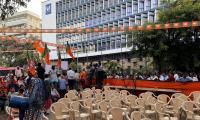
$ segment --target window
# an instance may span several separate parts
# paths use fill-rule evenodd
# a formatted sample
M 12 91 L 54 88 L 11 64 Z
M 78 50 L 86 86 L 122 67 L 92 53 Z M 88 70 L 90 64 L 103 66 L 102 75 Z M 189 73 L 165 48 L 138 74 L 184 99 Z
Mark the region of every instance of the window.
M 116 43 L 116 48 L 120 48 L 121 46 L 121 40 L 117 40 Z
M 133 14 L 136 14 L 138 11 L 138 6 L 137 5 L 133 5 Z
M 98 46 L 97 44 L 98 48 L 98 52 L 99 51 L 103 50 L 101 49 L 102 45 L 101 47 L 101 41 L 98 41 Z
M 127 15 L 131 15 L 132 13 L 132 6 L 128 6 L 127 11 Z
M 147 1 L 146 10 L 150 10 L 151 8 L 151 1 L 149 0 Z
M 110 50 L 110 41 L 107 41 L 106 48 L 108 50 Z
M 126 16 L 126 8 L 122 8 L 122 12 L 121 10 L 122 14 L 122 17 Z
M 154 0 L 153 4 L 153 8 L 156 8 L 158 5 L 158 0 Z
M 142 1 L 143 2 L 139 2 L 139 12 L 143 12 L 144 10 L 144 2 Z
M 111 49 L 115 49 L 115 40 L 112 40 L 111 43 Z
M 102 50 L 106 50 L 106 42 L 104 40 L 102 43 Z

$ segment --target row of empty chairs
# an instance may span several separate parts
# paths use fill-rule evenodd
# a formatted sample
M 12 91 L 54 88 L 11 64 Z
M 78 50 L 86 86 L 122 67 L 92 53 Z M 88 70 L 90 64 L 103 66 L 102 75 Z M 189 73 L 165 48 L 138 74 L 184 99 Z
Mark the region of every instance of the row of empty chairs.
M 91 120 L 185 120 L 183 119 L 190 120 L 200 120 L 200 91 L 193 92 L 188 96 L 181 93 L 174 93 L 171 97 L 165 94 L 161 94 L 157 96 L 152 92 L 148 92 L 142 93 L 138 96 L 130 94 L 127 90 L 113 90 L 106 86 L 102 89 L 104 90 L 94 88 L 90 89 L 88 88 L 79 93 L 75 90 L 71 90 L 66 93 L 65 98 L 58 99 L 58 102 L 52 104 L 51 109 L 51 120 L 82 120 L 86 119 Z

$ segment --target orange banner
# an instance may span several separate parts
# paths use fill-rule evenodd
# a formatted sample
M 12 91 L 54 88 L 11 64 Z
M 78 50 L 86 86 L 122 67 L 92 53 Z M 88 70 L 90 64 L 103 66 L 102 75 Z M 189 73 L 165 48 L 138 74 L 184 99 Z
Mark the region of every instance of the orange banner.
M 142 80 L 135 80 L 135 83 L 133 80 L 129 80 L 125 79 L 126 80 L 114 79 L 108 79 L 104 80 L 104 85 L 120 86 L 131 87 L 132 87 L 136 85 L 136 87 L 147 88 L 152 88 L 157 89 L 155 88 L 162 89 L 172 89 L 183 92 L 184 94 L 189 95 L 191 92 L 196 91 L 200 91 L 200 82 L 184 82 L 186 83 L 178 82 L 164 82 L 158 81 Z

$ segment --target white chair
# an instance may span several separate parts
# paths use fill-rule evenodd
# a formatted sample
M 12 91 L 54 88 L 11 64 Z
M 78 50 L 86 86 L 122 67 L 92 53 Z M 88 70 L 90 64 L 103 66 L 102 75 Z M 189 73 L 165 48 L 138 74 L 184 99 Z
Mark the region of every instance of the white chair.
M 74 101 L 78 100 L 78 96 L 76 95 L 75 91 L 71 91 L 67 93 L 66 92 L 65 97 L 71 99 L 73 101 Z
M 101 112 L 99 111 L 101 110 L 95 109 L 96 104 L 94 102 L 95 99 L 89 98 L 91 99 L 87 99 L 83 101 L 83 105 L 88 108 L 90 109 L 91 119 L 94 120 L 95 119 L 97 114 Z
M 178 98 L 182 100 L 183 101 L 191 101 L 190 98 L 187 98 L 189 97 L 182 93 L 175 93 L 170 97 L 173 98 Z
M 169 102 L 170 98 L 168 95 L 164 94 L 161 94 L 157 96 L 157 98 L 158 102 L 166 104 Z
M 125 111 L 123 109 L 119 108 L 111 108 L 107 113 L 107 120 L 123 120 L 123 119 L 125 116 L 124 117 L 125 113 L 124 115 Z
M 183 110 L 186 114 L 186 118 L 190 120 L 200 120 L 200 115 L 196 114 L 195 115 L 195 111 L 200 111 L 200 109 L 196 103 L 191 101 L 187 101 L 183 103 L 181 108 L 183 109 Z
M 110 90 L 110 87 L 108 86 L 104 86 L 103 89 L 105 91 Z
M 101 113 L 101 119 L 107 119 L 107 114 L 109 106 L 109 103 L 105 101 L 101 101 L 98 105 L 98 109 Z
M 152 120 L 147 118 L 146 118 L 142 112 L 138 111 L 135 111 L 131 113 L 130 117 L 129 117 L 127 112 L 126 117 L 126 119 L 129 120 Z
M 49 118 L 48 117 L 43 114 L 45 113 L 42 113 L 42 119 L 45 120 L 49 120 Z
M 70 108 L 70 105 L 72 101 L 70 98 L 62 98 L 58 100 L 58 102 L 62 103 L 68 108 Z
M 200 104 L 200 91 L 194 91 L 193 93 L 192 91 L 188 97 L 189 98 L 193 97 L 192 98 L 192 100 L 195 102 Z
M 90 119 L 90 108 L 85 106 L 81 105 L 79 101 L 75 101 L 71 103 L 70 107 L 72 111 L 71 115 L 72 113 L 72 116 L 73 120 L 82 119 Z
M 157 102 L 155 105 L 155 109 L 157 113 L 158 114 L 157 119 L 162 120 L 178 120 L 178 118 L 176 117 L 171 117 L 170 114 L 166 113 L 165 111 L 166 107 L 165 109 L 166 104 L 161 103 Z
M 69 109 L 66 107 L 65 106 L 63 103 L 57 102 L 55 103 L 53 103 L 50 108 L 50 112 L 52 113 L 52 118 L 55 120 L 65 120 L 70 118 L 70 111 L 66 111 Z M 65 111 L 65 113 L 69 113 L 64 115 L 63 116 L 63 111 Z

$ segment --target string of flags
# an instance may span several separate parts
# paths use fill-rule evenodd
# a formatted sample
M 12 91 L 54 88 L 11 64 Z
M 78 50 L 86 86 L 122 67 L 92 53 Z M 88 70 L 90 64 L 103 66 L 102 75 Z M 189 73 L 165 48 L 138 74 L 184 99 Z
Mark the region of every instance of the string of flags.
M 127 32 L 137 30 L 155 30 L 166 29 L 170 29 L 175 28 L 173 29 L 180 28 L 196 27 L 200 26 L 200 21 L 192 21 L 190 22 L 181 22 L 169 23 L 161 24 L 163 23 L 153 24 L 149 24 L 141 26 L 128 26 L 114 27 L 98 28 L 100 27 L 92 28 L 80 28 L 62 29 L 23 29 L 5 28 L 0 28 L 0 32 L 9 33 L 46 33 L 82 33 L 99 32 L 119 32 L 117 31 L 123 32 Z M 7 40 L 13 40 L 17 42 L 18 43 L 34 43 L 35 40 L 29 39 L 18 38 L 15 36 L 0 36 L 0 40 L 4 41 Z M 65 48 L 66 46 L 58 44 L 47 42 L 43 42 L 49 46 L 57 47 L 61 48 Z
M 189 27 L 195 27 L 200 26 L 200 21 L 193 21 L 189 22 L 185 21 L 187 22 L 183 22 L 167 23 L 150 24 L 139 26 L 131 26 L 111 27 L 99 28 L 101 27 L 87 28 L 79 28 L 61 29 L 30 29 L 12 28 L 0 28 L 0 32 L 9 33 L 82 33 L 99 32 L 116 32 L 120 31 L 122 32 L 136 30 L 145 30 L 162 29 L 180 28 Z

